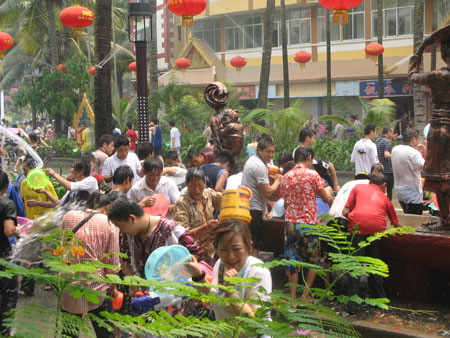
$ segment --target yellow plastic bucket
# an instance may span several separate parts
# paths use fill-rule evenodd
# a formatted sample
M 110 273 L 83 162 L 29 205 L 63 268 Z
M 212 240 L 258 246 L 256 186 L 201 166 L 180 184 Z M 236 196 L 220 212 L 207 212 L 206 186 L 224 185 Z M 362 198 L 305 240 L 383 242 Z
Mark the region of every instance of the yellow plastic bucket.
M 250 198 L 251 192 L 246 188 L 238 188 L 240 189 L 226 190 L 222 193 L 221 206 L 219 217 L 218 216 L 219 221 L 226 219 L 232 219 L 239 220 L 243 222 L 248 224 L 251 222 L 250 209 Z

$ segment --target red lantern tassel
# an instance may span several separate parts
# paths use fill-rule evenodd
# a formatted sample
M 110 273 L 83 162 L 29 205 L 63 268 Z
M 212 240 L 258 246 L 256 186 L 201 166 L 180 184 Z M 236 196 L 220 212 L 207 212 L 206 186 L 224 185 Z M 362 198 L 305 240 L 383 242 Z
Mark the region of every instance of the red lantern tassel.
M 0 50 L 0 59 L 4 59 L 4 54 L 3 50 Z
M 300 63 L 299 66 L 300 64 L 300 69 L 303 70 L 305 68 L 306 64 L 307 63 Z
M 343 24 L 347 24 L 349 22 L 348 15 L 348 11 L 346 10 L 334 10 L 333 21 L 334 23 L 338 23 L 342 26 Z
M 186 27 L 185 26 L 189 27 L 193 27 L 194 23 L 193 15 L 183 15 L 182 18 L 182 27 Z

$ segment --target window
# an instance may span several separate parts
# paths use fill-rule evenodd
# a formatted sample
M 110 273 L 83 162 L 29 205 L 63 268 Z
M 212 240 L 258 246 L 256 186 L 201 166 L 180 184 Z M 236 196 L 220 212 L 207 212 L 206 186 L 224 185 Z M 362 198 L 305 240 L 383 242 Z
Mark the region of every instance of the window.
M 225 22 L 225 28 L 226 50 L 231 50 L 253 48 L 257 48 L 262 46 L 262 38 L 263 34 L 262 23 L 262 15 L 252 15 L 254 16 L 238 17 L 228 17 Z
M 288 45 L 302 44 L 311 42 L 311 13 L 310 8 L 305 8 L 301 9 L 297 9 L 286 11 L 287 28 L 288 40 Z
M 282 35 L 281 28 L 281 14 L 280 12 L 276 12 L 274 18 L 274 23 L 272 37 L 272 46 L 274 47 L 281 46 L 281 39 Z
M 383 0 L 383 36 L 396 36 L 412 34 L 413 30 L 412 24 L 414 5 L 412 0 Z M 372 0 L 372 36 L 374 37 L 378 35 L 377 30 L 378 17 L 377 12 L 377 0 Z
M 433 1 L 433 31 L 437 29 L 441 24 L 444 19 L 450 12 L 450 0 L 437 0 Z
M 220 24 L 220 20 L 214 19 L 216 20 L 210 19 L 204 19 L 200 20 L 196 20 L 193 30 L 193 37 L 206 41 L 212 49 L 216 52 L 221 51 L 221 43 Z
M 348 11 L 349 23 L 343 25 L 343 40 L 362 39 L 365 35 L 365 12 L 364 1 L 358 6 Z M 326 41 L 326 9 L 319 5 L 318 10 L 318 39 L 320 43 Z M 332 18 L 332 13 L 330 10 L 330 20 L 331 40 L 342 40 L 341 34 L 342 34 L 340 25 L 333 23 Z

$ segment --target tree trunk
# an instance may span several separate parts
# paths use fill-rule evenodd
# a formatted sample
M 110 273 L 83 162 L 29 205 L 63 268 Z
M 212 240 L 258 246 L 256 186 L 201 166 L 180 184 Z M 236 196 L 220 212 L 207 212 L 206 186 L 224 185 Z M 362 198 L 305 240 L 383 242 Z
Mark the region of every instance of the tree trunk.
M 384 78 L 383 53 L 378 56 L 378 96 L 380 99 L 384 98 Z M 378 0 L 377 3 L 377 16 L 378 20 L 377 23 L 378 39 L 378 43 L 382 45 L 383 39 L 383 0 Z
M 284 95 L 284 108 L 288 108 L 290 105 L 289 70 L 287 46 L 287 36 L 286 21 L 285 0 L 281 0 L 280 4 L 281 6 L 281 35 L 282 49 L 283 71 Z
M 330 18 L 330 12 L 327 8 L 326 13 L 326 42 L 327 64 L 327 115 L 332 115 L 332 85 L 331 81 L 332 77 L 331 72 L 331 41 Z
M 265 15 L 264 26 L 264 36 L 263 49 L 262 62 L 260 76 L 260 80 L 258 100 L 258 108 L 267 108 L 268 94 L 268 90 L 270 74 L 271 59 L 272 45 L 272 37 L 274 17 L 275 7 L 275 0 L 267 0 L 267 6 Z
M 105 134 L 110 134 L 112 131 L 112 112 L 111 89 L 111 65 L 108 61 L 102 68 L 97 69 L 94 82 L 94 91 L 95 97 L 94 101 L 95 123 L 95 136 L 96 144 L 98 144 L 100 137 Z M 96 18 L 94 24 L 95 34 L 95 63 L 98 64 L 111 53 L 111 37 L 112 33 L 111 29 L 112 21 L 112 0 L 96 0 Z M 79 126 L 73 126 L 76 128 Z
M 151 7 L 151 11 L 153 15 L 152 26 L 152 39 L 149 45 L 149 64 L 150 72 L 149 70 L 150 80 L 149 93 L 150 99 L 156 98 L 158 91 L 158 86 L 159 74 L 158 69 L 157 46 L 157 28 L 156 19 L 157 15 L 156 6 L 156 1 L 150 1 Z M 151 114 L 152 114 L 151 118 L 157 118 L 157 112 L 152 110 Z M 167 32 L 167 36 L 170 36 L 169 32 Z
M 426 123 L 425 99 L 424 98 L 424 86 L 414 84 L 414 118 L 415 128 L 422 130 Z M 414 51 L 415 53 L 423 41 L 424 21 L 423 19 L 424 15 L 424 0 L 415 0 L 414 7 Z M 419 71 L 422 72 L 423 70 L 423 63 L 422 63 Z
M 50 50 L 50 63 L 53 67 L 59 64 L 58 43 L 58 38 L 56 33 L 56 29 L 54 7 L 54 0 L 46 0 L 46 7 L 48 19 L 48 39 Z M 62 114 L 57 114 L 54 116 L 55 120 L 55 137 L 60 139 L 62 132 Z

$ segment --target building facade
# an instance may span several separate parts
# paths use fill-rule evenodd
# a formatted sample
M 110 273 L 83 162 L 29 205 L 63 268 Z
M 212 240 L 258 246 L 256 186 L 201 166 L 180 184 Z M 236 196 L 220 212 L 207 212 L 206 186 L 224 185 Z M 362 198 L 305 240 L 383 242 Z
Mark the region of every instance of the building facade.
M 195 46 L 180 23 L 180 18 L 172 15 L 167 8 L 167 0 L 158 0 L 158 47 L 158 64 L 161 72 L 160 83 L 164 84 L 175 77 L 181 82 L 187 82 L 195 86 L 201 87 L 215 80 L 232 82 L 239 91 L 245 92 L 250 109 L 258 93 L 266 4 L 266 0 L 209 0 L 205 11 L 195 18 L 195 24 L 191 34 L 197 41 Z M 315 0 L 286 0 L 286 17 L 289 63 L 290 91 L 291 101 L 301 97 L 304 101 L 302 108 L 316 117 L 326 113 L 326 32 L 325 28 L 326 10 Z M 377 41 L 377 21 L 376 0 L 363 0 L 359 6 L 349 11 L 349 23 L 340 28 L 338 24 L 331 23 L 331 48 L 332 92 L 336 102 L 342 102 L 354 115 L 363 113 L 359 98 L 368 99 L 378 97 L 377 66 L 365 53 L 365 47 L 368 43 Z M 398 115 L 407 112 L 413 116 L 413 87 L 407 80 L 408 58 L 413 54 L 414 0 L 383 0 L 383 37 L 385 73 L 384 95 L 397 103 Z M 273 46 L 272 53 L 269 96 L 276 106 L 282 106 L 283 92 L 280 4 L 277 0 L 272 41 Z M 428 34 L 437 28 L 449 22 L 450 0 L 424 0 L 424 34 Z M 177 70 L 167 73 L 179 56 L 191 59 L 191 67 L 183 74 Z M 302 71 L 292 56 L 300 50 L 311 52 L 312 59 Z M 229 62 L 235 56 L 245 57 L 248 63 L 239 74 Z M 429 72 L 431 65 L 431 53 L 425 53 L 424 58 L 424 69 Z M 445 65 L 437 52 L 437 68 Z

